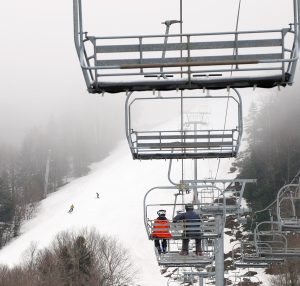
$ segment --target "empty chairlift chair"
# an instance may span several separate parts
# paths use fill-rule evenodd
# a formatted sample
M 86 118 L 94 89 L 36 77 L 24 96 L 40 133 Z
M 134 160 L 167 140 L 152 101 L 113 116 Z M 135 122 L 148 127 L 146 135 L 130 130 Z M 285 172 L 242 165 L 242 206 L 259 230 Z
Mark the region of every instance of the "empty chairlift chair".
M 255 245 L 254 241 L 249 240 L 249 237 L 243 237 L 240 242 L 234 245 L 232 252 L 232 259 L 235 260 L 234 265 L 238 268 L 267 268 L 271 266 L 269 265 L 276 263 L 276 264 L 285 262 L 283 258 L 273 257 L 263 257 L 258 254 Z M 236 246 L 241 246 L 237 249 Z M 237 260 L 236 257 L 240 257 Z
M 219 96 L 189 96 L 185 95 L 179 96 L 160 95 L 159 97 L 146 97 L 136 93 L 127 96 L 126 105 L 126 135 L 133 158 L 142 160 L 153 159 L 174 159 L 209 158 L 223 158 L 236 157 L 240 146 L 243 129 L 242 112 L 242 102 L 239 94 L 236 90 L 229 95 Z M 181 129 L 177 130 L 178 126 L 174 125 L 158 129 L 143 130 L 135 127 L 135 122 L 139 120 L 132 115 L 132 109 L 139 103 L 146 107 L 151 103 L 162 104 L 165 102 L 177 102 L 180 106 L 180 102 L 193 101 L 194 104 L 201 106 L 201 103 L 208 101 L 213 104 L 217 105 L 223 102 L 227 100 L 234 108 L 235 116 L 235 122 L 228 124 L 225 130 L 223 121 L 218 129 L 206 129 L 199 126 L 196 130 Z M 152 114 L 147 120 L 147 125 L 155 119 L 155 109 Z M 178 120 L 183 115 L 178 115 Z M 225 104 L 224 106 L 224 114 L 225 112 Z
M 300 231 L 300 184 L 289 184 L 282 187 L 279 191 L 277 195 L 277 217 L 280 224 L 282 230 Z
M 299 233 L 292 233 L 288 231 L 281 231 L 281 226 L 279 222 L 267 222 L 262 222 L 257 225 L 254 231 L 254 238 L 255 246 L 259 255 L 263 257 L 278 257 L 282 258 L 293 257 L 300 257 Z
M 294 19 L 287 19 L 287 25 L 281 29 L 206 33 L 198 34 L 182 33 L 184 34 L 125 36 L 109 36 L 105 37 L 90 35 L 83 28 L 82 0 L 73 0 L 74 6 L 74 28 L 75 44 L 88 91 L 92 93 L 114 93 L 128 91 L 136 91 L 202 89 L 221 89 L 231 87 L 241 88 L 254 87 L 271 88 L 275 86 L 292 85 L 298 58 L 298 46 L 299 0 L 293 0 Z M 292 5 L 292 1 L 288 1 L 288 5 Z

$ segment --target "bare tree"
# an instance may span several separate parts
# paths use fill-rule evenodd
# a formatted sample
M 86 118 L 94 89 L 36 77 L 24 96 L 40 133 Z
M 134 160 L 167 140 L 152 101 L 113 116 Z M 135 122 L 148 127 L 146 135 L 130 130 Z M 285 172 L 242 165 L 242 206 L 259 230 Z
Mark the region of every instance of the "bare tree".
M 63 232 L 57 235 L 52 244 L 48 249 L 38 251 L 36 245 L 32 244 L 26 253 L 24 263 L 20 266 L 10 269 L 6 267 L 0 267 L 0 286 L 16 286 L 20 285 L 25 286 L 106 286 L 117 286 L 134 285 L 136 273 L 133 265 L 130 260 L 128 252 L 117 239 L 101 235 L 94 230 L 89 231 L 85 229 L 79 232 Z

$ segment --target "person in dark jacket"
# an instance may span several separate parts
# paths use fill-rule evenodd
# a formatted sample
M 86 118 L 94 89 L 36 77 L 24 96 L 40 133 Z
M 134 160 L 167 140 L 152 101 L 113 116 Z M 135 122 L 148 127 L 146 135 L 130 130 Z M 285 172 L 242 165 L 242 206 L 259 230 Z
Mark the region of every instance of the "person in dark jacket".
M 196 255 L 202 256 L 201 240 L 201 236 L 200 225 L 201 220 L 199 214 L 196 213 L 192 204 L 186 204 L 185 207 L 186 212 L 177 214 L 173 219 L 173 223 L 174 222 L 182 221 L 188 223 L 185 227 L 183 234 L 182 245 L 182 249 L 180 253 L 180 255 L 188 255 L 189 244 L 189 240 L 191 239 L 195 239 L 196 249 Z
M 166 210 L 160 210 L 157 212 L 158 216 L 157 219 L 154 220 L 154 224 L 152 230 L 151 237 L 154 238 L 154 244 L 159 254 L 164 253 L 166 253 L 167 245 L 167 239 L 171 238 L 172 236 L 169 231 L 170 226 L 169 225 L 169 221 L 166 217 Z

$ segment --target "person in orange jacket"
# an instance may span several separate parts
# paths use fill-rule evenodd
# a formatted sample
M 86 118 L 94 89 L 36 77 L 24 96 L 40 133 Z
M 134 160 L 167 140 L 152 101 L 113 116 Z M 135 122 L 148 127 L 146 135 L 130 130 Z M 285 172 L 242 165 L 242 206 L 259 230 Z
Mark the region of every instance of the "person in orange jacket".
M 166 217 L 166 210 L 160 210 L 157 212 L 158 216 L 154 221 L 154 223 L 152 232 L 151 237 L 154 238 L 154 244 L 157 249 L 159 254 L 163 253 L 165 254 L 166 253 L 167 245 L 167 239 L 171 238 L 172 236 L 170 232 L 169 231 L 170 226 L 169 225 L 169 221 Z

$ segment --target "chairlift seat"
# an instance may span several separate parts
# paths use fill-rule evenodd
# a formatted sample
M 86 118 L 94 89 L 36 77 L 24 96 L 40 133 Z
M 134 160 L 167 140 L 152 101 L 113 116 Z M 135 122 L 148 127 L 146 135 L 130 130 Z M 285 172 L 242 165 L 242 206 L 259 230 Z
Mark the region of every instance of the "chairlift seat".
M 298 224 L 299 225 L 295 224 L 294 225 L 290 224 L 283 224 L 282 226 L 282 230 L 285 231 L 299 231 L 300 229 L 300 225 Z
M 260 262 L 267 263 L 274 263 L 272 262 L 283 263 L 284 261 L 284 259 L 283 258 L 273 257 L 244 257 L 243 260 L 244 262 L 253 263 L 262 263 Z
M 212 259 L 210 257 L 204 256 L 198 256 L 190 254 L 185 256 L 181 255 L 177 252 L 171 252 L 159 256 L 158 263 L 160 266 L 171 267 L 193 267 L 204 266 L 208 265 L 212 263 Z
M 282 230 L 287 231 L 296 231 L 300 230 L 300 219 L 296 218 L 281 218 L 281 224 Z
M 261 262 L 257 263 L 243 262 L 235 262 L 234 265 L 239 268 L 267 268 L 271 265 L 269 263 L 265 263 Z
M 238 130 L 215 130 L 203 131 L 199 130 L 196 135 L 193 131 L 160 131 L 142 132 L 132 131 L 131 134 L 132 145 L 131 149 L 133 158 L 146 160 L 149 159 L 169 159 L 210 158 L 226 158 L 235 157 L 239 146 L 237 138 Z
M 298 46 L 299 0 L 294 0 L 293 5 L 294 14 L 293 24 L 280 29 L 268 30 L 238 31 L 229 32 L 169 34 L 162 35 L 110 36 L 105 37 L 89 35 L 83 28 L 83 12 L 81 0 L 73 0 L 74 12 L 74 37 L 76 49 L 88 91 L 92 93 L 114 93 L 130 91 L 142 91 L 163 90 L 208 89 L 243 88 L 253 87 L 270 88 L 277 86 L 285 86 L 293 83 L 298 57 Z M 152 76 L 164 77 L 164 79 L 158 80 Z M 201 76 L 212 74 L 207 78 Z
M 295 249 L 290 248 L 286 249 L 278 249 L 269 251 L 263 250 L 260 251 L 260 255 L 266 257 L 300 257 L 300 249 Z
M 134 36 L 110 36 L 106 37 L 92 36 L 83 31 L 81 0 L 74 0 L 74 34 L 76 49 L 89 93 L 114 93 L 130 91 L 142 91 L 163 90 L 208 89 L 243 88 L 252 87 L 271 88 L 275 86 L 284 86 L 292 84 L 297 61 L 297 45 L 294 44 L 297 40 L 298 32 L 296 15 L 294 20 L 296 32 L 293 27 L 273 30 L 242 31 L 195 34 L 142 35 Z M 292 35 L 294 43 L 289 42 L 287 35 Z M 213 75 L 207 77 L 202 75 Z
M 278 86 L 284 87 L 292 84 L 291 79 L 291 74 L 286 73 L 283 75 L 278 75 L 259 77 L 244 77 L 222 78 L 218 79 L 214 78 L 204 79 L 195 79 L 187 80 L 189 79 L 177 80 L 146 81 L 116 82 L 94 82 L 89 85 L 88 88 L 89 93 L 96 93 L 101 94 L 106 92 L 109 93 L 116 93 L 132 91 L 149 91 L 156 90 L 161 91 L 184 90 L 206 89 L 215 90 L 230 88 L 272 88 Z

